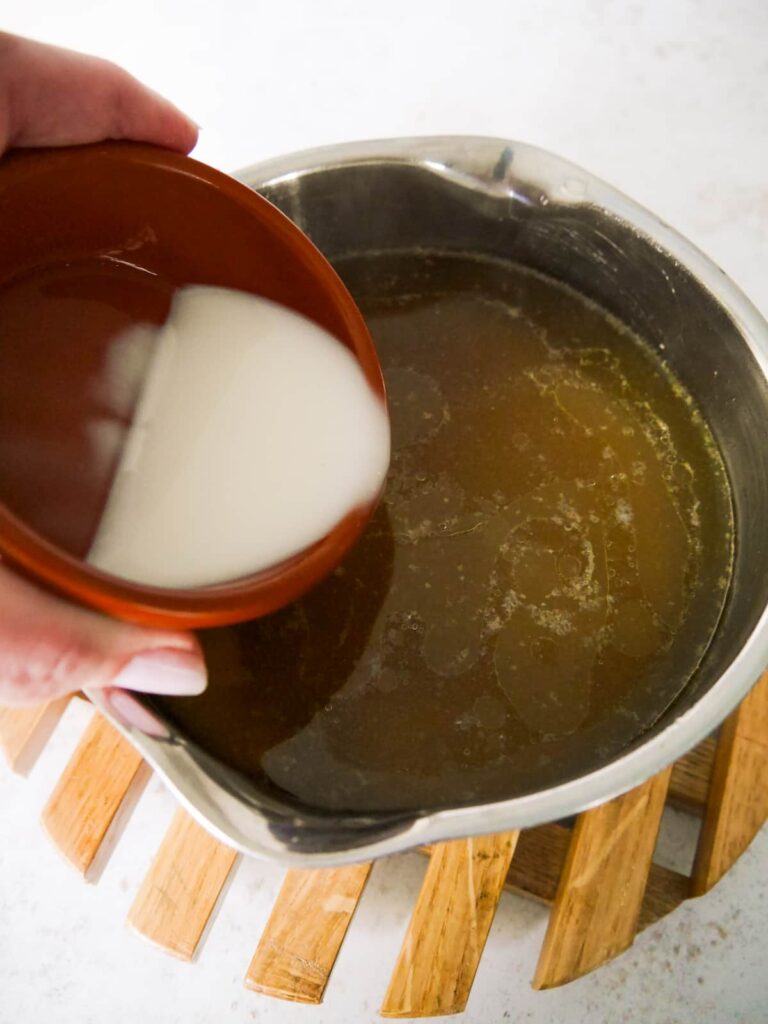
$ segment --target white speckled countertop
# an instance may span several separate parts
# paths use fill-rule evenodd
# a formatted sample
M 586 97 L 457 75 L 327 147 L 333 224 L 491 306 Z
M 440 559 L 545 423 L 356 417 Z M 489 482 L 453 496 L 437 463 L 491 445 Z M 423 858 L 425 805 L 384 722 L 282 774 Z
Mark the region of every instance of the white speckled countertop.
M 537 3 L 439 0 L 294 0 L 289 4 L 148 0 L 85 2 L 7 0 L 3 28 L 110 57 L 176 101 L 203 125 L 197 156 L 226 170 L 295 149 L 356 138 L 441 133 L 487 134 L 527 140 L 561 153 L 620 187 L 680 229 L 712 256 L 768 315 L 768 5 L 765 0 L 541 0 Z M 241 980 L 282 879 L 278 869 L 241 861 L 195 963 L 183 964 L 150 947 L 124 927 L 125 914 L 173 812 L 173 801 L 153 778 L 96 886 L 83 884 L 61 860 L 40 830 L 39 812 L 91 712 L 76 701 L 26 780 L 0 770 L 0 1024 L 235 1022 L 338 1024 L 374 1022 L 424 869 L 424 859 L 412 853 L 376 865 L 321 1007 L 298 1007 L 245 992 Z M 563 1024 L 766 1024 L 768 1016 L 768 832 L 764 830 L 728 877 L 708 897 L 687 904 L 640 936 L 633 948 L 614 963 L 564 989 L 535 994 L 529 986 L 546 921 L 543 907 L 505 893 L 462 1022 Z M 659 852 L 666 864 L 687 870 L 692 852 L 692 822 L 679 813 L 665 818 Z

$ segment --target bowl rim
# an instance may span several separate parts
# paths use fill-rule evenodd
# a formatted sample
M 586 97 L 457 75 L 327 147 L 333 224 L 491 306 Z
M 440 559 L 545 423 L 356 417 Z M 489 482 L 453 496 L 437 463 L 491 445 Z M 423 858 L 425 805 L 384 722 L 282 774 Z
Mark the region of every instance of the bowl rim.
M 380 494 L 348 513 L 327 535 L 305 549 L 261 571 L 215 585 L 181 589 L 151 586 L 124 580 L 101 571 L 65 551 L 29 526 L 0 500 L 0 555 L 23 573 L 66 596 L 101 611 L 146 626 L 182 629 L 213 627 L 262 616 L 294 600 L 317 583 L 340 562 L 359 537 L 379 499 Z M 309 267 L 342 321 L 350 347 L 374 393 L 386 407 L 386 395 L 382 372 L 369 330 L 349 291 L 324 255 L 288 217 L 261 195 L 233 177 L 188 156 L 147 144 L 127 142 L 108 142 L 89 145 L 14 151 L 0 163 L 0 197 L 5 175 L 36 170 L 51 173 L 66 162 L 92 159 L 142 165 L 164 173 L 185 176 L 216 190 L 246 215 L 267 224 L 272 232 L 285 241 L 295 257 Z
M 604 803 L 636 787 L 663 770 L 711 733 L 748 693 L 768 666 L 768 606 L 733 660 L 708 691 L 658 733 L 603 766 L 577 778 L 524 796 L 422 814 L 405 812 L 400 828 L 382 830 L 381 836 L 347 849 L 299 852 L 291 842 L 265 828 L 263 819 L 242 829 L 227 808 L 228 790 L 194 764 L 184 752 L 183 739 L 150 737 L 116 720 L 99 691 L 89 694 L 121 732 L 126 735 L 157 770 L 191 815 L 204 827 L 227 844 L 258 858 L 286 864 L 313 867 L 337 866 L 395 853 L 418 845 L 478 834 L 525 828 L 565 818 Z M 534 145 L 481 136 L 428 136 L 359 141 L 306 150 L 246 167 L 237 176 L 254 189 L 263 189 L 320 170 L 383 163 L 415 167 L 489 194 L 515 197 L 514 184 L 490 172 L 512 155 L 522 177 L 528 175 L 544 197 L 570 195 L 570 201 L 589 204 L 636 229 L 695 276 L 733 320 L 768 381 L 768 324 L 749 299 L 712 260 L 664 221 L 610 185 L 580 167 Z M 575 198 L 572 193 L 573 181 L 585 187 Z

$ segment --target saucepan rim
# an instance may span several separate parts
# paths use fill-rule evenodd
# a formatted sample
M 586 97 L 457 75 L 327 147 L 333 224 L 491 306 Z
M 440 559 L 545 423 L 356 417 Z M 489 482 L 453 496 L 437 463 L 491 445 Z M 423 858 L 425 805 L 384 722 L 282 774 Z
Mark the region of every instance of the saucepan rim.
M 768 608 L 764 608 L 755 626 L 734 659 L 707 692 L 669 724 L 625 754 L 588 773 L 552 787 L 509 799 L 438 811 L 419 816 L 405 814 L 400 825 L 391 824 L 362 833 L 356 845 L 341 849 L 302 850 L 264 821 L 245 830 L 216 799 L 226 791 L 189 757 L 177 756 L 184 748 L 183 738 L 159 739 L 120 725 L 97 690 L 89 694 L 94 702 L 159 772 L 182 803 L 204 827 L 230 845 L 259 858 L 293 865 L 330 866 L 378 857 L 428 842 L 531 826 L 557 820 L 608 801 L 655 775 L 710 734 L 745 696 L 768 665 Z M 468 136 L 435 136 L 354 142 L 298 152 L 250 166 L 236 176 L 259 192 L 310 173 L 367 164 L 399 164 L 423 169 L 470 188 L 515 198 L 519 179 L 504 172 L 511 164 L 530 174 L 530 183 L 556 198 L 589 205 L 628 225 L 689 271 L 731 317 L 764 377 L 768 382 L 768 325 L 753 304 L 717 265 L 660 218 L 582 168 L 534 146 L 507 140 Z M 297 815 L 293 825 L 300 829 L 302 819 Z M 489 168 L 502 170 L 489 175 Z

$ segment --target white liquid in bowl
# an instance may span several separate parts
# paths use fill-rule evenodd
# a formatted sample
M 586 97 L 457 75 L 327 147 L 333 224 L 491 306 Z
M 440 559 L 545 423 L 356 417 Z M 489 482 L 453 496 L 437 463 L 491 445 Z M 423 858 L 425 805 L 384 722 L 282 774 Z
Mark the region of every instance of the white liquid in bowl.
M 102 571 L 145 584 L 182 589 L 232 580 L 274 565 L 319 541 L 355 507 L 373 500 L 381 487 L 389 464 L 389 425 L 384 407 L 367 382 L 353 354 L 325 330 L 292 311 L 257 296 L 215 287 L 191 286 L 177 292 L 167 323 L 159 329 L 151 361 L 106 505 L 87 560 Z

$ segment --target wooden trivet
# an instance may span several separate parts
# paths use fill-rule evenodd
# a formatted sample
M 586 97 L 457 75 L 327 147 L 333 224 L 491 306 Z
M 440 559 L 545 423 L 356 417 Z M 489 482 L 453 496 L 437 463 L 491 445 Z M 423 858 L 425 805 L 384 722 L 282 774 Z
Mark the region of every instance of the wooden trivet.
M 629 948 L 638 932 L 668 913 L 687 898 L 704 894 L 729 870 L 768 818 L 768 672 L 719 731 L 672 766 L 621 797 L 579 815 L 573 828 L 558 824 L 439 844 L 421 851 L 430 856 L 424 881 L 381 1007 L 383 1017 L 418 1017 L 461 1012 L 465 1007 L 499 899 L 505 887 L 551 905 L 550 919 L 533 981 L 534 988 L 556 987 L 582 976 Z M 372 867 L 368 863 L 338 869 L 289 870 L 244 978 L 248 989 L 297 1002 L 319 1003 Z M 92 879 L 96 862 L 106 857 L 119 827 L 149 773 L 137 752 L 96 712 L 43 811 L 43 824 L 54 843 L 78 872 Z M 129 924 L 144 937 L 181 959 L 192 960 L 238 855 L 211 836 L 179 809 L 128 913 Z M 41 749 L 67 704 L 60 700 L 47 707 L 28 709 L 0 708 L 0 746 L 14 770 L 25 772 Z M 666 803 L 685 808 L 703 819 L 691 878 L 653 862 L 653 854 L 663 811 Z

